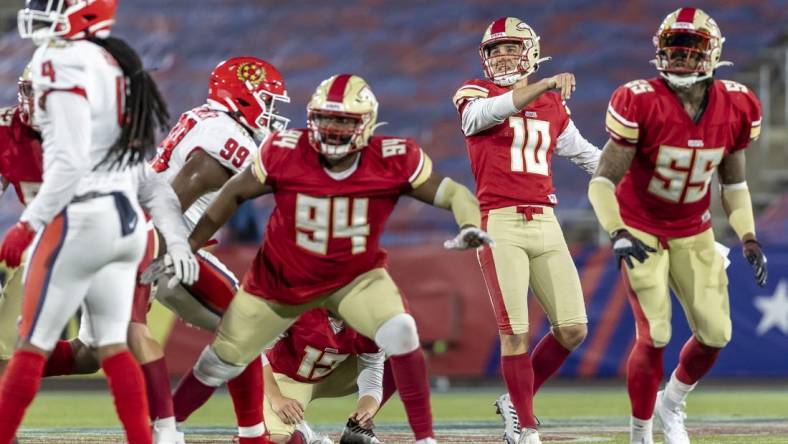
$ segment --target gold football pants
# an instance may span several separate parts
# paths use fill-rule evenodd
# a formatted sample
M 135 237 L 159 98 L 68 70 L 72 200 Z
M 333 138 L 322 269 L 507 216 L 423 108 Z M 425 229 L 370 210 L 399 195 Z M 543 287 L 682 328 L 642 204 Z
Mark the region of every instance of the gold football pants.
M 292 305 L 280 304 L 248 293 L 242 289 L 236 295 L 222 319 L 212 346 L 217 355 L 226 363 L 238 366 L 244 366 L 257 356 L 295 321 L 302 312 L 318 307 L 326 308 L 339 316 L 352 328 L 367 337 L 373 339 L 379 327 L 395 316 L 406 312 L 399 290 L 386 270 L 381 267 L 359 275 L 350 283 L 332 293 L 321 296 L 303 305 Z
M 477 255 L 495 314 L 500 332 L 506 334 L 523 334 L 529 332 L 527 294 L 530 286 L 553 327 L 569 325 L 586 324 L 587 319 L 579 276 L 552 207 L 525 207 L 508 207 L 489 211 L 483 223 L 483 227 L 495 241 L 496 245 L 477 250 Z
M 15 350 L 18 334 L 18 320 L 21 313 L 21 309 L 23 292 L 22 279 L 24 272 L 23 266 L 16 268 L 8 268 L 4 263 L 0 263 L 0 272 L 4 273 L 5 277 L 2 290 L 0 294 L 0 360 L 9 360 L 12 356 Z
M 664 347 L 671 339 L 671 301 L 669 288 L 673 289 L 682 306 L 693 334 L 702 343 L 708 346 L 722 348 L 730 341 L 732 331 L 727 287 L 728 281 L 724 267 L 724 258 L 716 251 L 713 231 L 709 229 L 697 235 L 680 238 L 670 238 L 662 242 L 655 236 L 633 228 L 627 228 L 631 233 L 646 244 L 656 249 L 642 264 L 636 261 L 633 270 L 624 266 L 625 272 L 623 276 L 628 286 L 630 303 L 634 311 L 638 339 L 647 341 L 655 347 Z

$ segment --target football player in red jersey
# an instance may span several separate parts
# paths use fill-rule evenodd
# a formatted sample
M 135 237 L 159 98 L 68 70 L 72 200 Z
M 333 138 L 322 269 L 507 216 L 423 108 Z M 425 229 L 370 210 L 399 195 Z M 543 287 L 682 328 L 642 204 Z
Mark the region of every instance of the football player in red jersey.
M 33 111 L 32 100 L 32 85 L 30 68 L 26 67 L 18 82 L 18 105 L 0 109 L 0 177 L 3 193 L 9 185 L 13 187 L 20 202 L 25 205 L 34 197 L 42 182 L 43 166 L 43 157 L 40 134 L 30 125 Z M 4 371 L 8 361 L 13 354 L 17 336 L 17 320 L 21 311 L 22 297 L 22 267 L 9 267 L 3 261 L 0 265 L 0 271 L 3 275 L 2 290 L 0 297 L 0 376 Z
M 630 82 L 614 91 L 606 115 L 606 126 L 610 137 L 589 188 L 589 197 L 602 227 L 610 234 L 616 258 L 627 265 L 622 273 L 636 320 L 636 341 L 628 360 L 627 384 L 632 408 L 631 443 L 652 443 L 652 415 L 659 417 L 667 444 L 690 443 L 684 424 L 684 402 L 688 394 L 713 365 L 720 351 L 732 337 L 724 256 L 716 251 L 709 210 L 711 176 L 716 170 L 722 187 L 722 197 L 731 225 L 743 244 L 744 255 L 752 266 L 757 285 L 766 284 L 766 258 L 756 238 L 753 212 L 745 175 L 745 148 L 759 135 L 761 119 L 759 100 L 748 88 L 736 82 L 715 79 L 714 71 L 728 62 L 720 62 L 723 39 L 715 20 L 698 8 L 681 8 L 667 15 L 654 37 L 658 77 Z M 679 363 L 662 392 L 657 393 L 663 374 L 663 351 L 671 336 L 671 306 L 669 288 L 673 289 L 683 307 L 693 334 L 679 355 Z
M 564 102 L 575 88 L 575 77 L 568 72 L 530 83 L 529 77 L 546 58 L 540 58 L 539 38 L 530 26 L 518 18 L 504 17 L 492 22 L 485 32 L 479 49 L 486 78 L 466 81 L 452 98 L 459 113 L 482 212 L 482 226 L 496 241 L 496 247 L 478 249 L 478 258 L 496 317 L 501 340 L 501 368 L 509 393 L 495 401 L 505 425 L 504 441 L 508 443 L 540 443 L 532 403 L 533 395 L 585 338 L 587 320 L 579 277 L 553 210 L 557 203 L 552 180 L 552 158 L 554 154 L 567 157 L 590 174 L 597 167 L 600 151 L 582 137 L 572 121 Z M 551 322 L 551 330 L 529 355 L 527 293 L 530 286 Z
M 293 434 L 301 434 L 306 443 L 331 443 L 329 439 L 312 431 L 303 421 L 305 412 L 313 399 L 339 397 L 358 392 L 358 406 L 350 416 L 350 420 L 358 424 L 368 426 L 383 401 L 383 380 L 385 356 L 374 341 L 359 334 L 325 309 L 319 308 L 308 311 L 301 315 L 265 354 L 265 422 L 272 441 L 282 444 L 288 443 Z M 372 431 L 367 427 L 364 434 L 357 434 L 356 438 L 369 443 L 379 442 Z M 347 428 L 345 434 L 353 433 Z
M 229 180 L 194 229 L 191 240 L 195 247 L 204 244 L 229 218 L 241 202 L 272 192 L 277 204 L 268 223 L 264 242 L 220 325 L 217 337 L 203 352 L 195 368 L 178 389 L 203 390 L 205 402 L 215 388 L 235 376 L 302 313 L 319 305 L 332 311 L 362 335 L 373 338 L 389 358 L 399 392 L 418 443 L 434 443 L 426 367 L 413 317 L 408 314 L 396 285 L 386 270 L 386 253 L 378 245 L 384 225 L 400 196 L 406 194 L 437 207 L 451 209 L 462 231 L 445 246 L 463 250 L 491 242 L 480 228 L 479 204 L 467 188 L 432 172 L 432 161 L 414 141 L 405 138 L 373 136 L 379 105 L 367 83 L 356 75 L 340 74 L 321 82 L 308 105 L 308 128 L 276 132 L 264 142 L 252 166 Z M 194 410 L 202 403 L 196 402 L 182 407 Z M 176 412 L 179 407 L 176 393 Z

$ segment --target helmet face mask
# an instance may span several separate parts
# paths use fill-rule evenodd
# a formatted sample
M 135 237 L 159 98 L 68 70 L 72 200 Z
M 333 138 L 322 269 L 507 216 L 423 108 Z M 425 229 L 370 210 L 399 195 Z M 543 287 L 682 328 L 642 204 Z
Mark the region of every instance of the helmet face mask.
M 364 124 L 364 117 L 359 114 L 335 111 L 317 110 L 308 113 L 308 128 L 312 136 L 319 144 L 321 154 L 332 160 L 340 159 L 363 148 L 354 146 L 354 139 L 358 138 L 363 132 Z
M 18 80 L 18 93 L 17 98 L 20 111 L 20 115 L 22 122 L 29 126 L 34 127 L 33 123 L 34 101 L 34 93 L 32 85 L 32 73 L 30 65 L 27 65 Z

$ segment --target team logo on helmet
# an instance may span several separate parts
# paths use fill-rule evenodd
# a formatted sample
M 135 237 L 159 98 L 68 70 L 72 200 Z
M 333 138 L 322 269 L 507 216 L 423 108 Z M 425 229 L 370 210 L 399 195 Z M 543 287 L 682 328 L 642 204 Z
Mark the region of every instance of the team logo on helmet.
M 264 68 L 258 65 L 247 62 L 239 65 L 237 69 L 237 75 L 239 80 L 250 83 L 255 87 L 259 86 L 266 77 L 266 73 Z

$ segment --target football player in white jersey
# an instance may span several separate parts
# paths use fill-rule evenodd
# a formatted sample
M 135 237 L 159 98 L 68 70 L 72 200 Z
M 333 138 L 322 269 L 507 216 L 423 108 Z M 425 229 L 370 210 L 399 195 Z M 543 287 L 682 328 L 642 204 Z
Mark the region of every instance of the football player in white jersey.
M 186 225 L 191 228 L 214 198 L 218 189 L 231 177 L 251 163 L 253 148 L 273 130 L 284 130 L 289 120 L 277 114 L 275 103 L 289 101 L 282 76 L 273 65 L 253 57 L 235 57 L 220 63 L 211 74 L 207 103 L 184 113 L 161 144 L 152 165 L 160 179 L 170 182 L 180 202 Z M 151 299 L 151 285 L 138 285 L 135 292 L 128 339 L 130 348 L 141 365 L 145 377 L 155 444 L 181 444 L 184 436 L 176 428 L 176 422 L 187 420 L 187 415 L 178 416 L 174 411 L 168 372 L 162 347 L 153 337 L 147 324 L 147 313 Z M 208 251 L 198 251 L 199 279 L 192 285 L 181 285 L 169 288 L 166 279 L 157 286 L 155 297 L 189 324 L 211 331 L 215 330 L 222 315 L 237 290 L 238 282 L 233 273 Z M 239 444 L 256 444 L 263 439 L 262 363 L 257 359 L 240 375 L 227 384 L 237 415 Z M 81 328 L 78 338 L 70 341 L 60 341 L 47 364 L 45 376 L 96 372 L 97 364 L 92 354 L 82 352 L 91 335 L 87 328 Z M 156 242 L 151 240 L 142 269 L 156 256 Z M 176 391 L 177 396 L 189 397 L 189 389 Z
M 39 45 L 31 61 L 35 99 L 35 123 L 42 131 L 44 155 L 44 180 L 39 193 L 28 205 L 17 224 L 6 232 L 0 251 L 0 259 L 11 265 L 20 263 L 22 253 L 34 241 L 27 259 L 23 311 L 19 334 L 19 345 L 0 383 L 0 444 L 10 443 L 37 391 L 46 359 L 69 318 L 82 306 L 90 321 L 92 338 L 115 400 L 116 409 L 130 444 L 148 444 L 152 442 L 148 421 L 148 408 L 142 372 L 125 345 L 136 273 L 147 242 L 138 195 L 160 226 L 169 249 L 164 258 L 176 279 L 187 285 L 195 281 L 198 266 L 185 241 L 186 229 L 179 216 L 177 198 L 164 181 L 160 181 L 143 162 L 147 148 L 152 147 L 155 128 L 166 123 L 166 106 L 136 53 L 121 40 L 108 37 L 117 5 L 116 0 L 29 0 L 18 16 L 22 38 L 32 38 Z

